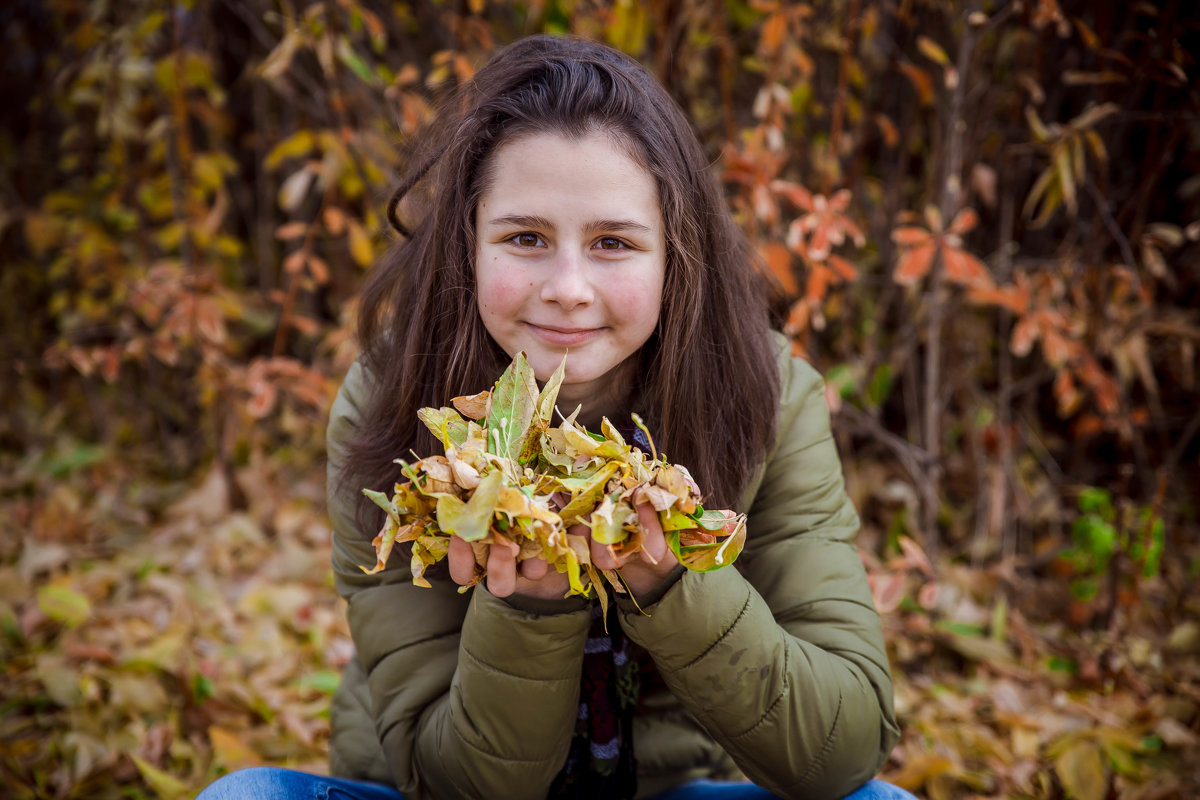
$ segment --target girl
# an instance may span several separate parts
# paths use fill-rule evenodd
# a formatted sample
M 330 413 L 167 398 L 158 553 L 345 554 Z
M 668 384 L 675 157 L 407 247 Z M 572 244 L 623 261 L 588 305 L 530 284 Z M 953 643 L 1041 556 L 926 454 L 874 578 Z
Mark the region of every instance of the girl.
M 332 779 L 267 768 L 235 773 L 214 784 L 202 798 L 330 792 L 365 798 L 715 797 L 898 798 L 909 795 L 872 778 L 898 738 L 888 661 L 863 569 L 851 541 L 859 521 L 846 497 L 819 376 L 772 333 L 748 246 L 731 219 L 687 119 L 653 77 L 635 61 L 604 46 L 570 38 L 532 37 L 497 54 L 440 114 L 415 171 L 389 204 L 389 220 L 404 237 L 375 270 L 364 291 L 360 313 L 361 357 L 348 374 L 331 414 L 328 441 L 335 572 L 357 650 L 332 706 Z M 474 570 L 471 547 L 452 539 L 447 573 L 429 589 L 414 587 L 405 563 L 368 576 L 358 566 L 375 562 L 371 540 L 380 523 L 358 488 L 391 489 L 398 455 L 439 453 L 415 412 L 487 388 L 521 349 L 543 382 L 569 351 L 558 407 L 596 431 L 605 416 L 621 427 L 635 411 L 648 420 L 660 449 L 691 470 L 711 506 L 749 512 L 748 539 L 736 568 L 693 574 L 677 564 L 648 505 L 638 509 L 647 537 L 643 552 L 620 562 L 593 542 L 593 562 L 620 571 L 638 603 L 619 595 L 606 632 L 592 601 L 565 595 L 567 578 L 536 559 L 517 565 L 509 547 L 491 548 L 485 583 L 459 595 Z

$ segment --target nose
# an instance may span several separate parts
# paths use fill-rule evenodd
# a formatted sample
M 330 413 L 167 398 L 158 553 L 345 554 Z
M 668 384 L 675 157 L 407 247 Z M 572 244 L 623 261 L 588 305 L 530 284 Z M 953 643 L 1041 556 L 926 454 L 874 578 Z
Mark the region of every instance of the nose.
M 548 265 L 548 272 L 542 284 L 539 295 L 541 300 L 558 305 L 567 311 L 591 303 L 595 296 L 587 261 L 572 249 L 563 248 Z

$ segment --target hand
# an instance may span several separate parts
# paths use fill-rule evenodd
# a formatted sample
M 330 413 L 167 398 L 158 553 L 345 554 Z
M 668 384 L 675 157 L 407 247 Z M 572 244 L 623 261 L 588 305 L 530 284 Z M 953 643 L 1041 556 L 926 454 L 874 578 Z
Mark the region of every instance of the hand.
M 488 552 L 486 559 L 487 586 L 489 593 L 501 598 L 516 594 L 544 599 L 560 599 L 566 595 L 569 585 L 567 576 L 550 568 L 546 561 L 540 558 L 527 559 L 518 566 L 516 559 L 520 547 L 503 539 L 501 544 L 487 546 Z M 447 555 L 451 578 L 460 585 L 470 585 L 474 579 L 476 563 L 475 554 L 471 544 L 457 536 L 451 536 Z
M 633 498 L 644 537 L 641 549 L 633 554 L 617 557 L 612 547 L 590 540 L 591 559 L 594 566 L 603 570 L 618 570 L 628 589 L 635 596 L 644 595 L 662 583 L 679 563 L 673 552 L 668 547 L 658 514 L 648 502 L 640 502 L 640 491 Z

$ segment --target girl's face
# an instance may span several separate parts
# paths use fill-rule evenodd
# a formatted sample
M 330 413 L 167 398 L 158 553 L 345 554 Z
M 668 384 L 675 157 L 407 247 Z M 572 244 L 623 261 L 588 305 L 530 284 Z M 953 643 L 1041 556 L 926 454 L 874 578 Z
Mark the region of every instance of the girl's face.
M 667 247 L 655 180 L 605 134 L 597 131 L 577 140 L 551 133 L 526 136 L 501 146 L 493 156 L 491 184 L 486 186 L 476 210 L 476 277 L 479 311 L 486 329 L 510 357 L 523 349 L 538 379 L 545 382 L 569 352 L 559 405 L 566 413 L 583 403 L 585 421 L 603 413 L 614 414 L 628 397 L 634 355 L 653 333 L 660 313 Z

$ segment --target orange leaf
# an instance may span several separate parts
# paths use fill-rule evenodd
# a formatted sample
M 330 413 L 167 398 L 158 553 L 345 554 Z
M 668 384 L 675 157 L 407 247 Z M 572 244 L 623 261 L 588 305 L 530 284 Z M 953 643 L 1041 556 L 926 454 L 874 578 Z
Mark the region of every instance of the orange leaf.
M 1014 326 L 1010 344 L 1010 348 L 1013 354 L 1022 357 L 1029 354 L 1035 341 L 1038 337 L 1039 331 L 1032 317 L 1022 317 Z
M 918 569 L 930 578 L 935 578 L 935 573 L 931 563 L 922 547 L 908 536 L 900 536 L 898 542 L 910 567 Z
M 930 271 L 937 248 L 931 243 L 907 250 L 898 260 L 893 273 L 893 280 L 902 285 L 911 285 L 921 280 Z
M 761 44 L 766 53 L 773 54 L 779 49 L 786 35 L 787 21 L 785 15 L 781 12 L 776 12 L 767 19 L 763 26 L 761 36 Z
M 920 227 L 908 226 L 902 226 L 893 230 L 891 235 L 892 241 L 902 247 L 914 247 L 925 244 L 932 239 L 932 235 L 926 230 Z
M 858 277 L 858 272 L 855 266 L 845 258 L 837 255 L 830 255 L 827 262 L 833 269 L 844 281 L 849 282 L 855 281 Z
M 813 197 L 811 193 L 801 185 L 791 181 L 777 179 L 770 182 L 770 189 L 777 194 L 787 199 L 797 207 L 803 210 L 811 212 L 814 208 Z
M 975 227 L 978 223 L 978 215 L 971 207 L 963 207 L 954 218 L 947 230 L 948 233 L 956 234 L 960 235 L 969 231 Z
M 1042 331 L 1042 346 L 1043 354 L 1050 365 L 1057 366 L 1065 364 L 1073 354 L 1074 344 L 1055 329 L 1046 327 Z
M 293 252 L 286 257 L 283 263 L 284 270 L 289 274 L 294 274 L 299 272 L 304 266 L 307 256 L 307 251 L 302 249 Z
M 336 207 L 330 206 L 325 209 L 323 216 L 325 226 L 330 233 L 335 236 L 341 236 L 346 227 L 347 218 L 344 212 L 340 209 Z
M 314 254 L 309 253 L 307 260 L 307 265 L 312 276 L 317 283 L 322 285 L 328 283 L 330 276 L 329 268 L 324 260 Z
M 1029 290 L 1027 286 L 1008 286 L 997 288 L 990 288 L 978 287 L 972 288 L 968 294 L 968 298 L 971 302 L 981 305 L 993 305 L 1002 307 L 1007 309 L 1016 315 L 1022 315 L 1027 311 L 1029 304 Z
M 294 221 L 282 225 L 277 228 L 275 232 L 276 239 L 285 240 L 289 240 L 303 237 L 307 234 L 309 226 L 307 223 L 300 221 Z
M 876 113 L 873 118 L 883 138 L 885 146 L 890 148 L 895 147 L 899 140 L 897 127 L 891 119 L 882 113 Z
M 932 106 L 934 101 L 934 85 L 932 79 L 921 69 L 910 63 L 901 61 L 898 66 L 915 88 L 919 102 L 923 106 Z
M 760 246 L 759 251 L 769 270 L 779 281 L 783 289 L 788 296 L 794 296 L 798 290 L 797 282 L 792 270 L 792 255 L 785 246 L 779 242 L 771 241 Z
M 946 272 L 947 278 L 953 282 L 968 286 L 990 288 L 993 284 L 991 276 L 985 264 L 977 258 L 960 249 L 947 246 L 942 249 L 943 264 Z
M 806 287 L 806 299 L 811 303 L 818 303 L 825 298 L 832 274 L 829 269 L 821 264 L 814 264 L 809 275 Z

